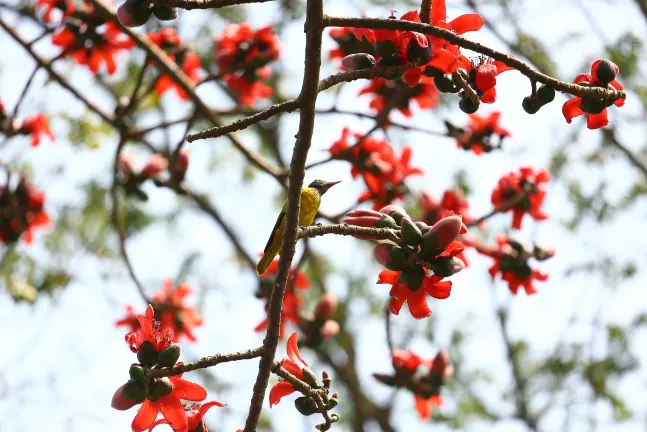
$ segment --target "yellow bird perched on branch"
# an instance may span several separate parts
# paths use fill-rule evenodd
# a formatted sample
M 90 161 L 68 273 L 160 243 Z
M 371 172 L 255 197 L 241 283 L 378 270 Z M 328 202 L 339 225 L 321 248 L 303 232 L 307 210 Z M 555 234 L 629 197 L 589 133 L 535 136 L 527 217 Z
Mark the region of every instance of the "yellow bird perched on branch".
M 328 182 L 321 180 L 315 180 L 307 187 L 302 189 L 299 216 L 299 226 L 306 226 L 312 225 L 319 208 L 321 201 L 321 196 L 333 186 L 340 181 Z M 286 215 L 287 201 L 286 201 L 278 217 L 269 239 L 265 248 L 263 256 L 256 267 L 256 271 L 259 276 L 263 274 L 269 265 L 279 252 L 281 247 Z

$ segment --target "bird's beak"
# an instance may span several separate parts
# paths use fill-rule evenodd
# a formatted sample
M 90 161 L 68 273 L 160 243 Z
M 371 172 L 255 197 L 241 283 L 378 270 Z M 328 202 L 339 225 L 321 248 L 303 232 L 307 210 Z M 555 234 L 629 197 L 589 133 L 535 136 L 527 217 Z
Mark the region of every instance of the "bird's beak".
M 332 182 L 325 182 L 323 186 L 322 187 L 322 193 L 324 193 L 330 189 L 333 186 L 341 182 L 342 181 L 336 181 Z

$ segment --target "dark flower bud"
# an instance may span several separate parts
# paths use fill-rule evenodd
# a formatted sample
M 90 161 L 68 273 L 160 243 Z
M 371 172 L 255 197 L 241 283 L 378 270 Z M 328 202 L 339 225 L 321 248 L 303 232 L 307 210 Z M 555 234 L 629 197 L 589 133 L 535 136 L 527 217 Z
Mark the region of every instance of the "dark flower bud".
M 423 71 L 422 75 L 429 77 L 433 77 L 436 78 L 440 77 L 444 77 L 444 76 L 443 72 L 436 68 L 431 66 L 426 66 L 424 70 Z
M 145 24 L 149 19 L 152 11 L 147 1 L 140 0 L 128 0 L 120 6 L 117 11 L 117 17 L 122 24 L 127 27 L 138 27 Z
M 596 101 L 589 99 L 582 98 L 580 105 L 580 109 L 588 114 L 600 114 L 606 108 L 606 104 L 600 101 Z
M 375 227 L 378 228 L 389 228 L 393 229 L 398 227 L 398 224 L 394 218 L 386 214 L 383 218 L 375 222 Z
M 147 340 L 142 343 L 139 348 L 137 352 L 137 358 L 139 363 L 147 367 L 151 367 L 157 363 L 158 354 L 156 349 L 152 342 Z
M 455 258 L 445 257 L 439 257 L 431 262 L 431 269 L 437 276 L 442 277 L 447 277 L 451 276 L 456 273 L 460 272 L 465 266 L 463 261 L 459 259 Z
M 449 353 L 444 349 L 439 352 L 433 360 L 432 365 L 429 372 L 433 375 L 441 376 L 443 383 L 447 381 L 453 374 L 453 368 L 450 362 Z
M 375 58 L 371 55 L 366 53 L 358 53 L 349 55 L 343 58 L 341 63 L 344 69 L 349 70 L 359 70 L 371 68 L 375 66 L 376 62 Z
M 480 106 L 480 102 L 478 100 L 476 103 L 471 100 L 471 98 L 467 97 L 463 97 L 459 102 L 459 108 L 464 112 L 468 114 L 472 114 L 476 112 Z
M 377 67 L 381 67 L 398 66 L 403 64 L 406 61 L 397 57 L 391 58 L 386 57 L 382 57 L 376 64 Z M 390 73 L 383 76 L 383 78 L 387 80 L 394 81 L 402 78 L 403 72 L 401 71 L 395 71 Z
M 398 48 L 395 43 L 389 40 L 384 40 L 382 41 L 375 41 L 374 47 L 377 53 L 380 57 L 387 58 L 395 56 L 398 52 Z
M 138 364 L 135 363 L 130 366 L 129 372 L 130 378 L 136 381 L 143 381 L 146 377 L 144 369 Z
M 420 221 L 416 221 L 415 224 L 420 230 L 423 235 L 431 229 L 431 227 L 426 224 L 427 223 Z
M 395 271 L 400 271 L 408 265 L 408 254 L 404 250 L 397 246 L 394 246 L 389 249 L 389 259 L 384 265 L 387 269 Z
M 295 407 L 301 414 L 305 416 L 309 416 L 316 413 L 318 410 L 316 403 L 312 398 L 304 396 L 300 396 L 295 401 Z
M 543 106 L 551 102 L 555 99 L 555 90 L 551 87 L 545 85 L 541 85 L 537 91 L 537 99 L 539 103 Z
M 334 315 L 337 308 L 337 299 L 335 295 L 331 293 L 325 293 L 319 300 L 316 306 L 315 311 L 315 315 L 326 318 L 330 318 Z
M 158 364 L 163 367 L 171 367 L 175 365 L 180 356 L 181 349 L 179 344 L 173 343 L 167 347 L 161 350 L 158 355 Z
M 404 243 L 410 246 L 415 246 L 419 245 L 422 240 L 422 233 L 416 224 L 414 224 L 412 220 L 408 218 L 403 218 L 401 225 L 401 233 Z
M 597 80 L 604 84 L 608 84 L 615 79 L 618 72 L 618 66 L 606 59 L 603 59 L 598 65 L 595 73 Z
M 154 15 L 160 20 L 165 21 L 175 20 L 178 16 L 178 11 L 176 7 L 172 7 L 164 5 L 158 5 L 154 5 L 152 10 Z
M 528 278 L 532 275 L 532 270 L 530 267 L 527 263 L 523 263 L 516 268 L 515 273 L 518 279 L 520 280 L 524 280 Z
M 553 257 L 556 251 L 552 248 L 543 248 L 535 245 L 533 251 L 533 255 L 537 260 L 542 261 L 546 260 Z
M 453 81 L 451 78 L 444 75 L 434 76 L 434 83 L 437 89 L 442 93 L 457 93 L 460 89 L 454 85 Z
M 137 402 L 141 402 L 146 398 L 148 394 L 150 389 L 147 381 L 141 381 L 141 382 L 130 379 L 123 387 L 121 392 L 124 397 L 131 399 Z
M 534 98 L 530 96 L 525 96 L 522 102 L 522 106 L 524 110 L 525 111 L 529 114 L 534 114 L 538 112 L 541 106 L 539 102 Z
M 425 65 L 430 61 L 432 57 L 431 52 L 431 45 L 429 44 L 424 48 L 419 45 L 416 38 L 411 38 L 407 46 L 406 56 L 409 61 L 419 66 Z
M 412 267 L 404 270 L 400 274 L 399 282 L 403 283 L 409 287 L 413 291 L 418 290 L 421 286 L 425 276 L 426 276 L 426 271 L 420 265 L 416 265 Z
M 149 385 L 148 399 L 153 402 L 164 396 L 165 396 L 171 393 L 173 387 L 172 383 L 168 377 L 154 378 Z

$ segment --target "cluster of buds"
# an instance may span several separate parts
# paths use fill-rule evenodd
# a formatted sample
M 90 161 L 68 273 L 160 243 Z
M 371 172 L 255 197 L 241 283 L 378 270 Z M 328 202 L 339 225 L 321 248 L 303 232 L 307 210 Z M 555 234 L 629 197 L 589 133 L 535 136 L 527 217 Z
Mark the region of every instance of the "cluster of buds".
M 281 45 L 277 36 L 273 31 L 271 26 L 267 26 L 254 31 L 249 24 L 230 24 L 223 31 L 221 35 L 214 39 L 213 44 L 214 58 L 224 82 L 239 95 L 240 102 L 251 107 L 257 99 L 266 98 L 272 94 L 272 88 L 262 83 L 270 78 L 272 72 L 269 64 L 280 57 Z
M 497 185 L 493 191 L 491 197 L 491 201 L 494 206 L 501 211 L 513 211 L 513 217 L 512 228 L 521 230 L 523 216 L 527 213 L 534 219 L 539 221 L 547 219 L 548 215 L 541 209 L 545 196 L 547 192 L 542 185 L 550 180 L 550 175 L 548 171 L 544 169 L 535 171 L 532 167 L 522 167 L 516 172 L 511 172 L 500 178 Z
M 294 332 L 287 341 L 287 357 L 280 360 L 280 366 L 291 375 L 295 378 L 305 383 L 317 392 L 317 396 L 305 395 L 298 397 L 295 401 L 295 407 L 303 416 L 308 416 L 325 411 L 330 411 L 338 405 L 339 397 L 336 392 L 329 396 L 332 379 L 326 371 L 322 371 L 322 385 L 319 384 L 316 375 L 301 356 L 298 347 L 298 333 Z M 289 380 L 281 380 L 271 388 L 269 395 L 270 407 L 279 403 L 282 398 L 297 391 Z M 315 427 L 321 431 L 326 431 L 330 429 L 332 423 L 339 421 L 339 416 L 333 413 L 329 415 L 330 422 L 319 424 Z
M 477 155 L 490 152 L 497 149 L 500 149 L 505 138 L 511 135 L 506 129 L 499 125 L 500 112 L 496 111 L 490 113 L 487 117 L 483 117 L 476 114 L 469 115 L 469 121 L 466 127 L 457 127 L 448 121 L 444 121 L 449 135 L 456 138 L 457 146 L 467 151 L 471 151 Z
M 461 234 L 468 233 L 461 217 L 451 212 L 446 213 L 439 221 L 432 226 L 420 221 L 414 222 L 402 208 L 390 204 L 378 212 L 371 210 L 356 210 L 347 214 L 348 218 L 343 221 L 351 225 L 399 230 L 400 241 L 396 244 L 382 243 L 374 248 L 374 255 L 377 261 L 388 269 L 380 273 L 378 283 L 387 283 L 392 285 L 389 307 L 390 311 L 397 315 L 404 303 L 408 303 L 411 314 L 417 319 L 425 318 L 432 313 L 426 302 L 426 294 L 438 299 L 444 299 L 450 296 L 451 282 L 441 280 L 460 272 L 466 264 L 458 257 L 465 247 L 455 239 Z
M 128 195 L 133 195 L 142 200 L 148 200 L 148 195 L 140 188 L 146 180 L 151 179 L 157 183 L 164 182 L 173 185 L 178 185 L 184 180 L 188 167 L 190 158 L 190 154 L 188 150 L 184 150 L 176 155 L 175 162 L 170 164 L 168 159 L 159 154 L 152 155 L 147 163 L 141 170 L 137 172 L 135 166 L 136 162 L 132 154 L 122 154 L 119 159 L 118 166 L 118 170 L 121 184 Z M 168 173 L 168 178 L 164 179 L 161 177 L 163 173 Z
M 117 11 L 117 17 L 122 24 L 127 27 L 138 27 L 147 23 L 152 15 L 162 21 L 166 21 L 175 20 L 178 16 L 178 8 L 155 3 L 149 0 L 125 0 L 127 1 L 120 5 Z
M 340 332 L 340 326 L 338 322 L 333 319 L 337 308 L 337 300 L 334 294 L 330 293 L 326 293 L 321 297 L 317 303 L 313 314 L 309 314 L 301 313 L 299 321 L 299 325 L 301 329 L 306 337 L 304 344 L 309 347 L 315 348 L 325 340 L 335 337 Z
M 587 98 L 576 97 L 566 102 L 563 106 L 562 111 L 566 121 L 570 124 L 573 118 L 582 115 L 586 115 L 587 119 L 587 127 L 590 129 L 595 129 L 603 127 L 607 125 L 608 121 L 606 109 L 613 105 L 620 107 L 624 105 L 625 98 L 618 99 L 614 101 L 598 100 Z M 625 88 L 615 79 L 620 70 L 617 65 L 608 60 L 604 59 L 593 63 L 590 74 L 579 74 L 575 79 L 574 83 L 585 87 L 597 87 L 612 90 L 622 90 Z
M 548 280 L 548 275 L 537 270 L 531 268 L 528 262 L 532 257 L 538 261 L 543 261 L 553 257 L 555 253 L 554 249 L 550 248 L 543 248 L 537 245 L 531 247 L 525 244 L 516 241 L 503 234 L 498 234 L 496 238 L 497 247 L 484 246 L 479 244 L 479 242 L 472 239 L 465 239 L 466 243 L 470 243 L 475 246 L 478 252 L 494 259 L 494 265 L 488 270 L 493 279 L 500 272 L 502 280 L 507 282 L 510 290 L 513 294 L 517 294 L 519 287 L 523 287 L 527 295 L 531 295 L 536 293 L 533 282 L 534 280 L 543 281 Z
M 16 242 L 20 237 L 24 235 L 24 240 L 28 245 L 33 239 L 33 232 L 35 228 L 46 226 L 51 222 L 44 209 L 45 193 L 31 185 L 25 177 L 21 177 L 17 185 L 12 190 L 9 184 L 0 187 L 0 241 L 5 244 L 11 244 Z
M 523 109 L 529 114 L 534 114 L 538 112 L 540 108 L 552 102 L 555 98 L 555 91 L 552 87 L 542 84 L 529 96 L 524 97 L 522 104 Z
M 401 388 L 406 388 L 415 395 L 415 406 L 422 420 L 430 419 L 433 406 L 442 406 L 443 400 L 440 395 L 442 388 L 453 374 L 453 368 L 450 363 L 448 351 L 440 350 L 433 360 L 423 360 L 417 355 L 411 352 L 395 349 L 392 354 L 392 362 L 395 374 L 384 374 L 374 373 L 373 376 L 382 383 L 392 387 Z

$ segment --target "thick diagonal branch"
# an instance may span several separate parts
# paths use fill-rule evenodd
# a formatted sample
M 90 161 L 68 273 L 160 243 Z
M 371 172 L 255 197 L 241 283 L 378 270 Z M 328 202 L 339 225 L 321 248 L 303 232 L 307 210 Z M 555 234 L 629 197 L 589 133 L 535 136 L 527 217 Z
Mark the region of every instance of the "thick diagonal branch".
M 180 8 L 188 10 L 195 9 L 213 9 L 236 5 L 254 3 L 263 3 L 273 0 L 153 0 L 153 3 L 163 5 Z

